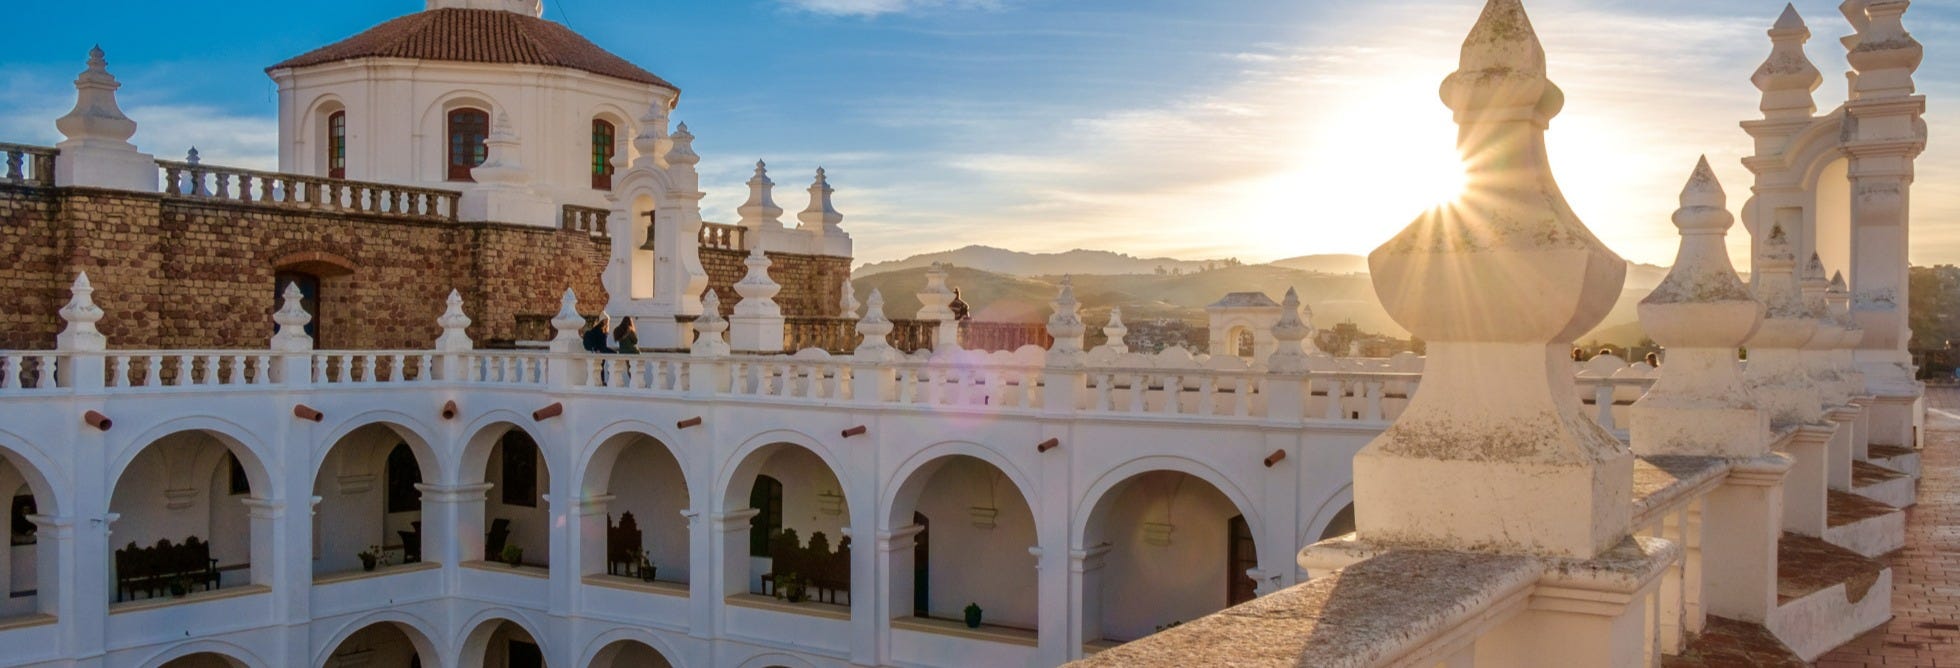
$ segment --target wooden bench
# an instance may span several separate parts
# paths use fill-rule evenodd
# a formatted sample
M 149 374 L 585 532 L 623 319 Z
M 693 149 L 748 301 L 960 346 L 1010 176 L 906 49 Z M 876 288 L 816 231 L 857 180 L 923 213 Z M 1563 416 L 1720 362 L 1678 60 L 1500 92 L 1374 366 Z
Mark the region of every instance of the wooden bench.
M 211 557 L 209 544 L 192 535 L 178 545 L 165 538 L 152 547 L 139 547 L 133 542 L 115 553 L 117 588 L 117 601 L 133 600 L 140 590 L 153 599 L 168 590 L 172 583 L 182 583 L 187 590 L 192 586 L 201 586 L 207 591 L 216 588 L 220 581 L 217 560 Z

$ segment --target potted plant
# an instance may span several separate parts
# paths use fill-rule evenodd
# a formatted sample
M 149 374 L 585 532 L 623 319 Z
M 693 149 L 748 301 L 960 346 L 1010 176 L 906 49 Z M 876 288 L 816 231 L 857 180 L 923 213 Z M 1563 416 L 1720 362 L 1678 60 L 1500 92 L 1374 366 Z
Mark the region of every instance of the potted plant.
M 802 603 L 806 598 L 806 586 L 799 576 L 793 573 L 788 573 L 778 579 L 777 586 L 779 593 L 787 600 L 792 603 Z
M 977 604 L 977 602 L 971 602 L 964 608 L 964 619 L 965 625 L 969 628 L 977 628 L 981 625 L 982 621 L 983 610 Z
M 643 582 L 651 582 L 655 581 L 655 576 L 656 568 L 644 551 L 638 551 L 637 554 L 639 574 Z
M 168 587 L 169 592 L 172 597 L 182 597 L 188 594 L 190 587 L 190 582 L 188 578 L 184 577 L 178 577 L 170 580 Z
M 511 567 L 517 567 L 522 565 L 522 561 L 523 549 L 517 546 L 507 544 L 503 549 L 501 555 L 501 559 Z
M 379 547 L 371 544 L 367 549 L 357 554 L 362 564 L 363 570 L 370 572 L 375 571 L 380 562 L 381 556 L 381 551 Z

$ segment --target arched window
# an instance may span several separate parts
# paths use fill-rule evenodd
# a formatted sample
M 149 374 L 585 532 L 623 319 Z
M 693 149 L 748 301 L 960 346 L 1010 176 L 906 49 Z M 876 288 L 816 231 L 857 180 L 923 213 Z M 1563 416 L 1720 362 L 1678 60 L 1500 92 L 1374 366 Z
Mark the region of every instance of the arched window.
M 488 136 L 489 126 L 489 116 L 487 112 L 472 108 L 461 108 L 449 112 L 447 121 L 448 153 L 447 180 L 452 181 L 474 181 L 471 170 L 484 162 L 487 157 L 487 148 L 484 143 Z
M 783 489 L 781 483 L 770 476 L 758 475 L 750 495 L 750 507 L 761 511 L 751 519 L 750 546 L 751 556 L 760 557 L 770 556 L 770 541 L 776 533 L 781 532 L 783 517 Z
M 230 495 L 247 495 L 251 493 L 249 479 L 240 461 L 235 454 L 227 452 L 226 457 L 228 465 L 228 490 Z
M 519 429 L 511 429 L 501 437 L 502 455 L 502 501 L 506 505 L 536 508 L 538 503 L 537 465 L 538 446 L 529 434 Z
M 591 162 L 592 188 L 599 190 L 612 190 L 612 178 L 615 168 L 612 161 L 616 154 L 615 138 L 616 134 L 614 125 L 607 121 L 595 118 L 592 122 L 591 143 Z
M 346 150 L 347 144 L 346 113 L 342 111 L 335 111 L 327 118 L 327 160 L 329 177 L 339 179 L 346 177 Z

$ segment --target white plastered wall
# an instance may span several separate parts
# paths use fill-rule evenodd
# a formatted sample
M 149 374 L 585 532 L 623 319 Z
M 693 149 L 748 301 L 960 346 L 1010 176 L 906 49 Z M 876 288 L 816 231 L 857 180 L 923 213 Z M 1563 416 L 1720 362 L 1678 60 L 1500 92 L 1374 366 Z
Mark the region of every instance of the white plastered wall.
M 929 600 L 931 617 L 961 620 L 967 603 L 978 603 L 986 623 L 1030 629 L 1036 628 L 1038 605 L 1035 559 L 1028 550 L 1038 542 L 1032 512 L 1016 485 L 991 465 L 971 457 L 955 457 L 930 475 L 915 511 L 929 518 Z M 893 568 L 894 586 L 910 583 L 912 553 L 895 554 L 903 568 Z M 903 617 L 912 611 L 909 599 L 893 611 Z M 977 525 L 990 509 L 992 528 Z
M 1127 641 L 1149 635 L 1162 625 L 1193 620 L 1226 607 L 1229 520 L 1241 513 L 1231 501 L 1207 482 L 1182 472 L 1154 471 L 1126 480 L 1099 501 L 1088 525 L 1085 543 L 1092 545 L 1107 542 L 1110 546 L 1100 573 L 1100 592 L 1084 592 L 1084 597 L 1099 597 L 1102 638 Z M 1145 523 L 1171 525 L 1167 545 L 1151 539 Z
M 642 532 L 642 544 L 656 568 L 658 580 L 684 583 L 689 581 L 689 539 L 687 522 L 681 513 L 689 507 L 689 495 L 679 463 L 667 449 L 651 438 L 638 437 L 621 451 L 612 471 L 606 493 L 614 497 L 607 507 L 613 523 L 617 523 L 625 512 L 631 512 Z
M 223 569 L 250 565 L 250 512 L 243 502 L 249 495 L 230 493 L 227 447 L 202 432 L 190 431 L 165 436 L 143 449 L 121 474 L 111 498 L 110 511 L 119 515 L 110 538 L 110 550 L 124 549 L 132 542 L 139 546 L 152 546 L 163 538 L 179 545 L 192 535 L 211 543 L 211 554 Z M 223 573 L 222 582 L 226 587 L 250 582 L 249 569 L 238 568 Z M 172 495 L 176 495 L 177 508 L 172 508 Z

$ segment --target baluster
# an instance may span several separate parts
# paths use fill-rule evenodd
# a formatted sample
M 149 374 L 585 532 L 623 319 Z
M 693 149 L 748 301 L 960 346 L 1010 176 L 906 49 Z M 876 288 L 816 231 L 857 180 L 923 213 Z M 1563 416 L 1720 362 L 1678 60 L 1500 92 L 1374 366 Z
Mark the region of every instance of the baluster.
M 37 382 L 36 387 L 40 389 L 51 389 L 56 387 L 61 379 L 57 377 L 57 359 L 55 355 L 39 355 L 39 363 L 37 371 Z
M 261 192 L 260 201 L 271 202 L 277 202 L 281 200 L 279 196 L 283 189 L 276 187 L 280 177 L 270 176 L 260 177 Z
M 256 367 L 253 374 L 253 384 L 260 385 L 267 385 L 272 384 L 273 380 L 270 373 L 272 366 L 272 357 L 269 355 L 258 355 L 256 363 Z
M 1207 374 L 1201 380 L 1199 388 L 1199 399 L 1197 404 L 1198 414 L 1204 416 L 1210 416 L 1215 414 L 1215 403 L 1217 392 L 1217 379 L 1215 375 Z
M 248 173 L 238 173 L 239 185 L 239 200 L 245 202 L 250 202 L 254 201 L 253 190 L 254 177 Z
M 361 376 L 360 381 L 368 383 L 372 383 L 377 382 L 376 373 L 378 366 L 378 356 L 374 354 L 365 354 L 361 356 Z
M 1612 411 L 1614 400 L 1614 388 L 1611 382 L 1605 379 L 1599 379 L 1594 388 L 1594 392 L 1598 424 L 1609 432 L 1616 429 L 1614 416 Z
M 622 360 L 614 359 L 608 361 L 608 366 L 612 372 L 608 384 L 609 387 L 620 388 L 624 388 L 628 387 L 630 366 Z
M 313 367 L 312 372 L 313 382 L 322 384 L 330 382 L 329 378 L 328 367 L 329 362 L 327 355 L 316 355 L 313 360 Z
M 426 382 L 434 379 L 433 372 L 433 367 L 434 355 L 421 354 L 417 356 L 418 362 L 416 378 L 417 382 Z
M 1182 413 L 1181 400 L 1183 389 L 1183 376 L 1174 374 L 1167 376 L 1164 380 L 1165 396 L 1164 413 L 1173 415 Z
M 22 168 L 26 152 L 19 150 L 6 150 L 6 180 L 16 183 L 23 181 L 25 176 Z
M 895 381 L 895 402 L 901 404 L 911 404 L 913 399 L 913 369 L 905 367 L 896 368 Z
M 164 193 L 170 195 L 178 195 L 182 194 L 181 174 L 182 170 L 174 166 L 165 166 Z M 10 158 L 10 171 L 9 178 L 18 180 L 17 170 L 19 163 L 16 158 Z
M 945 369 L 945 374 L 948 385 L 944 403 L 948 405 L 964 405 L 968 399 L 968 385 L 970 381 L 969 370 L 956 367 Z
M 601 386 L 603 383 L 603 359 L 596 357 L 589 357 L 584 360 L 585 373 L 583 380 L 583 384 L 589 386 Z
M 1238 417 L 1247 417 L 1251 414 L 1253 394 L 1259 379 L 1249 375 L 1242 375 L 1235 378 L 1234 383 L 1233 414 Z
M 1143 413 L 1147 404 L 1147 393 L 1149 389 L 1149 377 L 1140 371 L 1132 375 L 1131 390 L 1128 412 L 1133 413 Z
M 113 387 L 124 388 L 130 387 L 130 374 L 131 358 L 126 355 L 118 355 L 113 358 Z
M 200 375 L 202 384 L 222 384 L 222 377 L 221 371 L 222 355 L 216 354 L 211 354 L 204 357 L 204 367 Z
M 1027 369 L 1023 369 L 1020 373 L 1020 381 L 1021 387 L 1019 407 L 1024 409 L 1034 407 L 1036 403 L 1035 393 L 1040 381 L 1039 372 Z
M 21 387 L 21 374 L 23 359 L 21 355 L 6 355 L 5 360 L 5 371 L 4 376 L 0 376 L 0 389 L 17 389 Z
M 1385 393 L 1384 382 L 1368 382 L 1366 386 L 1366 400 L 1364 406 L 1363 420 L 1378 422 L 1383 419 L 1383 401 Z
M 177 369 L 175 383 L 176 386 L 183 386 L 193 384 L 194 380 L 192 359 L 190 355 L 184 354 L 176 356 Z
M 333 357 L 334 361 L 335 382 L 345 383 L 354 382 L 353 372 L 354 373 L 353 355 L 336 355 Z
M 156 387 L 162 385 L 163 359 L 162 355 L 149 355 L 146 360 L 144 387 Z
M 229 357 L 228 375 L 223 383 L 237 386 L 244 384 L 246 359 L 245 356 L 235 354 Z
M 944 385 L 947 376 L 943 367 L 929 366 L 924 369 L 924 374 L 927 384 L 926 403 L 936 406 L 943 405 L 946 392 Z
M 230 175 L 223 172 L 213 172 L 212 175 L 216 184 L 215 197 L 222 199 L 229 199 L 229 183 Z
M 402 354 L 392 354 L 390 357 L 389 376 L 388 381 L 397 383 L 405 381 L 405 368 L 407 355 Z
M 1345 392 L 1345 381 L 1330 377 L 1327 378 L 1326 395 L 1327 403 L 1324 417 L 1329 420 L 1342 420 L 1345 416 L 1342 405 Z

